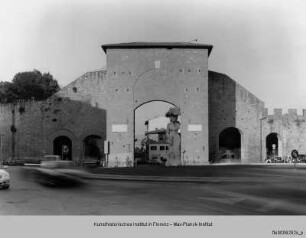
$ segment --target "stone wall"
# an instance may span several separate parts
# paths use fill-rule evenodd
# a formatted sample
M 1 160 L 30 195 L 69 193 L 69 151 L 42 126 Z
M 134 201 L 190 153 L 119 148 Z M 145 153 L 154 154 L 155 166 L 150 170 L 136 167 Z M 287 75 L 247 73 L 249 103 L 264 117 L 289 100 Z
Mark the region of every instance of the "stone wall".
M 83 158 L 84 153 L 83 142 L 86 137 L 90 135 L 95 135 L 100 136 L 104 141 L 106 138 L 106 111 L 103 107 L 103 100 L 100 99 L 104 89 L 103 83 L 105 79 L 106 71 L 96 71 L 94 72 L 88 72 L 46 100 L 41 102 L 20 102 L 15 105 L 0 105 L 0 134 L 3 134 L 2 155 L 2 159 L 7 160 L 12 157 L 17 158 L 36 158 L 48 154 L 53 154 L 54 151 L 53 144 L 54 139 L 59 136 L 67 136 L 72 142 L 72 156 L 74 160 L 79 161 Z M 11 132 L 12 124 L 16 128 L 16 132 Z M 101 152 L 103 153 L 103 147 Z
M 181 109 L 182 160 L 183 164 L 198 165 L 208 163 L 208 62 L 208 49 L 165 49 L 109 49 L 107 52 L 107 80 L 105 84 L 106 91 L 105 98 L 106 107 L 109 120 L 107 122 L 107 135 L 110 142 L 110 155 L 109 160 L 111 165 L 118 166 L 129 166 L 133 164 L 134 136 L 134 110 L 141 105 L 155 100 L 168 102 L 177 106 Z M 196 131 L 188 130 L 190 125 L 198 125 L 201 130 Z
M 59 136 L 68 136 L 72 141 L 72 157 L 78 161 L 83 159 L 84 151 L 83 144 L 84 138 L 89 135 L 98 135 L 104 140 L 110 140 L 110 166 L 133 166 L 133 143 L 134 110 L 148 101 L 161 100 L 169 102 L 180 107 L 182 111 L 182 157 L 185 164 L 204 164 L 208 162 L 208 156 L 204 152 L 208 152 L 208 123 L 207 119 L 208 111 L 206 89 L 209 93 L 209 140 L 210 160 L 215 161 L 219 155 L 219 135 L 225 128 L 234 127 L 238 129 L 242 136 L 242 162 L 259 162 L 260 143 L 260 119 L 263 103 L 250 93 L 226 75 L 214 72 L 209 72 L 209 83 L 207 79 L 206 69 L 207 61 L 207 52 L 184 52 L 187 58 L 180 63 L 175 60 L 181 52 L 177 52 L 173 55 L 166 50 L 148 52 L 149 57 L 142 51 L 142 57 L 153 59 L 146 62 L 139 54 L 129 50 L 127 55 L 117 52 L 110 63 L 107 75 L 105 70 L 89 72 L 83 75 L 45 101 L 41 102 L 21 102 L 16 105 L 0 105 L 0 132 L 3 136 L 2 143 L 2 156 L 5 160 L 12 156 L 12 150 L 14 150 L 14 157 L 40 157 L 46 154 L 53 154 L 53 140 Z M 127 125 L 127 132 L 112 132 L 112 125 Z M 202 133 L 195 131 L 188 131 L 188 125 L 202 125 Z M 14 123 L 17 132 L 11 133 L 11 127 Z M 159 59 L 159 69 L 155 69 L 155 62 Z M 275 129 L 267 129 L 266 124 L 263 129 L 269 131 L 280 131 Z M 303 130 L 291 133 L 296 134 L 303 134 Z M 123 56 L 128 57 L 129 61 L 122 61 Z M 15 147 L 11 148 L 13 139 Z M 277 127 L 275 120 L 273 128 Z M 155 58 L 149 54 L 156 54 Z M 137 62 L 144 62 L 139 66 Z M 201 62 L 198 58 L 204 58 Z M 171 82 L 170 78 L 176 80 Z M 14 107 L 14 118 L 12 111 Z M 200 113 L 196 115 L 195 111 Z
M 225 74 L 208 71 L 208 49 L 172 49 L 161 48 L 157 49 L 108 49 L 107 54 L 107 69 L 86 73 L 43 102 L 19 102 L 15 105 L 8 104 L 0 106 L 1 160 L 11 158 L 38 157 L 54 153 L 54 140 L 60 136 L 67 136 L 72 142 L 72 158 L 77 161 L 84 160 L 84 139 L 90 135 L 99 136 L 103 141 L 108 140 L 110 144 L 109 166 L 133 166 L 135 109 L 151 101 L 165 101 L 181 108 L 182 161 L 184 165 L 201 165 L 217 161 L 220 155 L 219 140 L 219 134 L 227 128 L 237 128 L 241 136 L 241 163 L 247 163 L 264 161 L 266 150 L 266 137 L 271 133 L 277 133 L 279 138 L 279 155 L 289 156 L 292 149 L 297 149 L 301 154 L 306 154 L 306 111 L 301 115 L 297 115 L 296 110 L 291 109 L 284 115 L 280 109 L 275 110 L 274 115 L 268 115 L 263 102 Z
M 306 154 L 306 110 L 303 110 L 303 114 L 299 115 L 296 109 L 289 109 L 287 113 L 283 113 L 282 109 L 274 109 L 274 114 L 268 116 L 268 109 L 265 109 L 263 114 L 262 127 L 262 157 L 266 159 L 266 140 L 267 136 L 271 133 L 277 133 L 278 141 L 278 155 L 284 157 L 291 157 L 291 152 L 294 148 L 301 154 Z
M 44 150 L 42 142 L 42 119 L 40 115 L 41 109 L 41 103 L 29 101 L 30 102 L 19 102 L 16 104 L 2 104 L 0 107 L 0 132 L 3 136 L 3 142 L 1 146 L 2 152 L 2 156 L 1 160 L 7 160 L 12 157 L 16 158 L 23 157 L 34 157 L 42 155 Z
M 217 161 L 220 155 L 219 144 L 219 136 L 222 131 L 227 128 L 233 127 L 239 130 L 241 137 L 241 163 L 260 162 L 260 119 L 262 111 L 264 107 L 264 103 L 236 82 L 226 75 L 210 71 L 209 74 L 209 132 L 210 154 L 211 163 Z

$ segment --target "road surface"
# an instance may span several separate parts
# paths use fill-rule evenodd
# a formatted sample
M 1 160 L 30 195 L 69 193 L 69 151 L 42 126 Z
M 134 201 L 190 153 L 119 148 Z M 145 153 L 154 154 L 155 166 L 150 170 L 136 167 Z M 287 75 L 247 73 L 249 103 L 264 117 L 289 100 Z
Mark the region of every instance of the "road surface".
M 231 177 L 227 166 L 227 177 L 222 177 L 207 178 L 207 182 L 197 183 L 157 182 L 125 181 L 93 180 L 87 180 L 85 186 L 70 188 L 50 188 L 38 184 L 30 178 L 23 176 L 21 167 L 10 166 L 8 170 L 11 177 L 11 188 L 7 190 L 0 190 L 0 215 L 300 215 L 306 215 L 306 170 L 295 170 L 288 168 L 277 170 L 268 169 L 248 168 L 248 173 L 253 174 L 250 179 L 241 166 L 242 176 L 236 173 Z M 222 174 L 222 166 L 217 172 Z

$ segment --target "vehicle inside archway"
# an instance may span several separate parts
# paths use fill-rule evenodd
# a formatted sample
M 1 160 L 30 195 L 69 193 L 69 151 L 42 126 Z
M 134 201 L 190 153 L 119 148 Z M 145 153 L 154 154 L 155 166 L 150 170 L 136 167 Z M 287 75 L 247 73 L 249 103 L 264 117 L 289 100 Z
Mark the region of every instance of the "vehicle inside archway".
M 278 134 L 276 133 L 270 133 L 266 138 L 266 157 L 265 159 L 266 163 L 271 163 L 280 162 L 284 162 L 281 160 L 283 159 L 278 157 L 279 152 L 278 151 Z
M 240 163 L 241 161 L 241 135 L 238 129 L 233 127 L 231 127 L 224 129 L 219 135 L 219 152 L 218 163 Z

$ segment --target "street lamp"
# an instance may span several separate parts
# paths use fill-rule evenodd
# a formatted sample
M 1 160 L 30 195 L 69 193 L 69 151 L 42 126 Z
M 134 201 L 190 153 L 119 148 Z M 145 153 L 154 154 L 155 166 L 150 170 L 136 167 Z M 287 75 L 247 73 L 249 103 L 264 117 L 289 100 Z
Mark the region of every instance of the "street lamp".
M 149 145 L 150 147 L 149 142 L 149 133 L 148 135 L 149 129 L 149 120 L 147 120 L 145 121 L 146 131 L 147 129 L 146 136 L 147 136 L 146 141 L 146 151 L 147 149 L 146 153 L 146 157 L 147 155 L 146 161 L 150 160 L 149 159 Z
M 263 147 L 262 142 L 263 137 L 262 139 L 262 132 L 263 134 L 262 129 L 262 121 L 267 118 L 268 118 L 268 116 L 264 116 L 266 117 L 263 117 L 259 119 L 260 121 L 260 160 L 261 164 L 263 162 L 263 158 L 262 153 L 263 155 L 262 151 Z
M 2 161 L 3 162 L 4 162 L 3 153 L 3 149 L 2 149 L 4 144 L 4 140 L 3 142 L 4 138 L 4 135 L 2 134 L 0 134 L 0 157 Z

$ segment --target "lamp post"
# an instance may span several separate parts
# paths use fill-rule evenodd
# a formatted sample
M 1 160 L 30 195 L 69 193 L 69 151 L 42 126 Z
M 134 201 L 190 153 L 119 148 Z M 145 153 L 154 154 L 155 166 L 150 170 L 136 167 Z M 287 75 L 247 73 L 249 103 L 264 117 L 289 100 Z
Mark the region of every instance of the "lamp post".
M 145 121 L 146 131 L 147 129 L 146 134 L 146 151 L 147 149 L 146 153 L 146 157 L 147 155 L 146 161 L 149 161 L 149 145 L 150 147 L 149 142 L 149 133 L 148 135 L 149 129 L 149 120 L 147 120 Z
M 5 135 L 0 134 L 0 153 L 2 162 L 4 162 L 3 153 L 3 148 L 2 150 L 3 146 L 4 142 L 3 143 L 4 138 L 3 140 L 4 136 Z
M 262 125 L 262 121 L 267 118 L 268 118 L 268 116 L 264 116 L 266 117 L 263 117 L 259 119 L 260 121 L 260 160 L 261 164 L 263 162 L 263 158 L 262 153 L 263 155 L 262 150 L 263 149 L 262 140 L 263 139 L 262 136 L 263 132 L 261 131 L 263 130 Z

